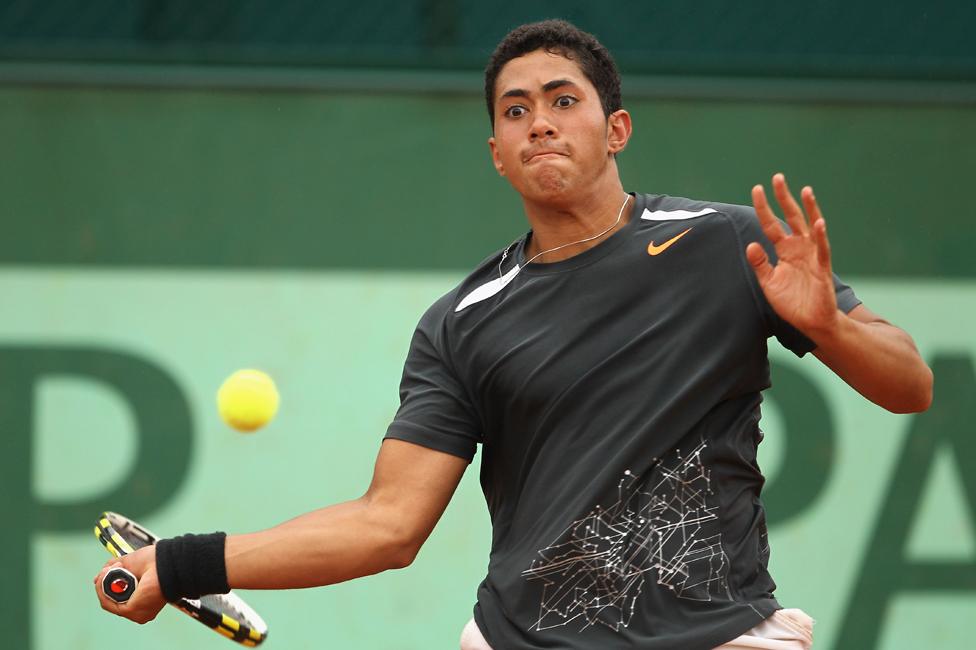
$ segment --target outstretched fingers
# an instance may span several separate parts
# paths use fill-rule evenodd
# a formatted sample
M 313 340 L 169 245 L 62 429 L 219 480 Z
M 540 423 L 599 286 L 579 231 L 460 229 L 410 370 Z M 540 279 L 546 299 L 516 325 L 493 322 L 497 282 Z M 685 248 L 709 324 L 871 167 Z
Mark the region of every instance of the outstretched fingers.
M 749 263 L 753 268 L 760 286 L 764 286 L 771 277 L 773 273 L 773 268 L 763 247 L 758 242 L 752 242 L 746 248 L 746 256 Z
M 781 173 L 778 173 L 773 176 L 772 182 L 775 196 L 784 213 L 785 219 L 794 233 L 800 235 L 807 235 L 809 231 L 807 223 L 802 210 L 792 195 L 786 182 L 785 175 Z
M 812 187 L 808 186 L 803 188 L 801 196 L 806 212 L 810 218 L 810 226 L 814 240 L 816 244 L 818 262 L 822 268 L 830 270 L 831 260 L 829 241 L 826 232 L 826 223 L 815 197 Z
M 809 218 L 811 227 L 818 221 L 823 219 L 823 217 L 814 195 L 813 189 L 809 186 L 805 186 L 801 192 L 801 197 L 804 207 Z
M 767 237 L 774 245 L 786 236 L 782 226 L 770 207 L 762 184 L 757 184 L 752 189 L 752 198 L 754 207 L 762 229 Z

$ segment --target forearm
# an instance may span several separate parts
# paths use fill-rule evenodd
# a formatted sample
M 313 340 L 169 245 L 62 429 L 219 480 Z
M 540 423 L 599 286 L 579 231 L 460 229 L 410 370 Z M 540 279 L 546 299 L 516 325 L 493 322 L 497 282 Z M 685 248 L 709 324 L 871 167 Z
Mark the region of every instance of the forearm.
M 821 329 L 805 332 L 816 344 L 814 355 L 867 399 L 895 413 L 923 412 L 931 404 L 933 379 L 931 371 L 921 357 L 910 336 L 902 330 L 883 321 L 863 322 L 839 312 L 836 320 Z
M 305 514 L 268 530 L 250 534 L 227 536 L 225 557 L 228 582 L 231 588 L 260 589 L 286 589 L 327 585 L 408 565 L 417 551 L 396 528 L 397 516 L 388 516 L 383 505 L 367 497 L 331 506 Z
M 102 593 L 98 586 L 111 565 L 105 565 L 94 581 L 102 608 L 142 623 L 153 619 L 167 599 L 203 593 L 219 593 L 227 588 L 280 589 L 322 586 L 409 565 L 441 516 L 468 463 L 467 459 L 395 439 L 386 439 L 381 446 L 370 487 L 362 498 L 310 512 L 273 528 L 256 533 L 224 537 L 219 535 L 189 535 L 162 541 L 124 556 L 118 561 L 141 581 L 131 600 L 123 607 Z

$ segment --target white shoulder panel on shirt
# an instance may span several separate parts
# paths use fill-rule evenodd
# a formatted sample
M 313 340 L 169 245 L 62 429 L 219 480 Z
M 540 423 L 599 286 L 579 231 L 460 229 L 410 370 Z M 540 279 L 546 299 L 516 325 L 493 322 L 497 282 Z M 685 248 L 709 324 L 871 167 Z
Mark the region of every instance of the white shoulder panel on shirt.
M 696 212 L 692 212 L 684 210 L 657 210 L 652 212 L 645 208 L 640 219 L 657 221 L 680 220 L 701 216 L 712 213 L 717 213 L 717 210 L 710 208 L 705 208 Z
M 494 279 L 478 287 L 465 296 L 455 309 L 456 313 L 475 303 L 485 300 L 499 293 L 520 271 L 520 267 L 517 264 L 503 276 Z

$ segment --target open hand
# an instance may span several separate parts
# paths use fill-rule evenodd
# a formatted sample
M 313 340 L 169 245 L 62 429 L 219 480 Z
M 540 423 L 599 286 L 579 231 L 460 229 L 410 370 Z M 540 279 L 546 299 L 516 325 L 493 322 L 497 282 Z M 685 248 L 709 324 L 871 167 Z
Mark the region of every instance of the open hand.
M 790 193 L 783 174 L 779 173 L 772 178 L 773 190 L 792 232 L 788 235 L 769 206 L 762 184 L 752 188 L 753 203 L 763 231 L 774 246 L 778 259 L 776 266 L 771 265 L 762 246 L 754 241 L 746 247 L 746 256 L 770 305 L 779 316 L 811 338 L 817 331 L 830 329 L 835 324 L 838 314 L 825 221 L 816 202 L 812 188 L 808 186 L 802 189 L 801 197 L 807 216 Z

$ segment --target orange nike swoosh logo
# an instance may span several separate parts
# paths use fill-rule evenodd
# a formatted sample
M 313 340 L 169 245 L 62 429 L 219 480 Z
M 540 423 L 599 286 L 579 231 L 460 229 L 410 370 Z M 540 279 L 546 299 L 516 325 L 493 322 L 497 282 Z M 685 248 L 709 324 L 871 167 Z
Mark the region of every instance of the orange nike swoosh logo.
M 679 239 L 689 232 L 693 228 L 689 228 L 660 245 L 655 245 L 653 241 L 650 242 L 647 249 L 648 254 L 652 256 L 658 255 L 662 253 Z

